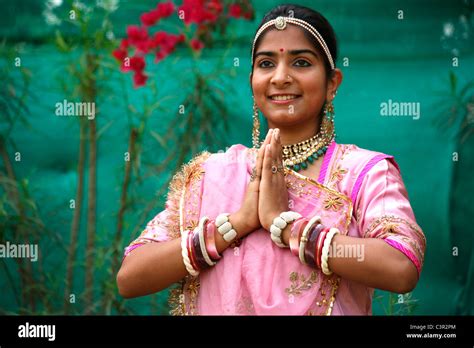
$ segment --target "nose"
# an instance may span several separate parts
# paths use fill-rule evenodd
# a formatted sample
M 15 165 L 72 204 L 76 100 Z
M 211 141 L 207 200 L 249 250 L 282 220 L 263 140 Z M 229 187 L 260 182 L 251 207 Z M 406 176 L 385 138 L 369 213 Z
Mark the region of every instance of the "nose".
M 278 64 L 270 81 L 274 86 L 279 87 L 284 87 L 289 84 L 290 84 L 288 70 L 287 66 L 283 62 Z

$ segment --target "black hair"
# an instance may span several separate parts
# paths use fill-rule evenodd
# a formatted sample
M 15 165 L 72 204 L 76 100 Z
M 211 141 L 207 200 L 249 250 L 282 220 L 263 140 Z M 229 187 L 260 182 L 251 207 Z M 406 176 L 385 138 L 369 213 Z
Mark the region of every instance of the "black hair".
M 267 22 L 280 16 L 292 17 L 306 21 L 314 27 L 320 34 L 323 38 L 330 52 L 335 65 L 338 53 L 336 36 L 332 27 L 326 18 L 319 12 L 303 6 L 290 4 L 284 4 L 276 7 L 271 10 L 265 15 L 260 24 L 257 31 Z M 308 40 L 314 45 L 324 58 L 326 76 L 331 76 L 332 70 L 328 59 L 322 48 L 316 39 L 307 30 L 303 29 L 303 31 Z M 259 37 L 255 43 L 255 49 L 252 58 L 252 62 L 254 62 L 256 50 L 262 38 L 265 35 L 264 31 Z

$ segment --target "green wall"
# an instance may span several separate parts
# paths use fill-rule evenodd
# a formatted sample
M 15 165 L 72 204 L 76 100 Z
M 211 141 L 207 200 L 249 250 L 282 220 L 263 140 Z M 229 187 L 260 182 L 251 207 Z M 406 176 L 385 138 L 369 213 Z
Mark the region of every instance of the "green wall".
M 449 116 L 436 104 L 450 93 L 449 72 L 454 72 L 461 87 L 473 79 L 473 9 L 461 1 L 294 1 L 321 11 L 334 26 L 339 42 L 338 66 L 343 70 L 344 78 L 335 102 L 338 141 L 394 155 L 400 167 L 417 219 L 428 240 L 424 268 L 417 287 L 403 305 L 388 306 L 390 301 L 399 301 L 399 296 L 377 291 L 374 314 L 473 314 L 472 213 L 474 156 L 473 137 L 461 142 L 460 137 L 436 127 L 435 121 Z M 31 83 L 25 122 L 16 123 L 7 140 L 7 149 L 18 179 L 27 180 L 28 191 L 45 226 L 38 234 L 45 277 L 34 279 L 49 301 L 39 298 L 36 313 L 61 313 L 65 267 L 72 215 L 68 202 L 76 196 L 79 125 L 77 119 L 54 116 L 54 104 L 68 98 L 61 84 L 73 87 L 75 82 L 66 70 L 67 64 L 77 59 L 80 49 L 68 54 L 59 53 L 53 42 L 55 29 L 45 24 L 41 14 L 44 4 L 38 1 L 12 1 L 1 0 L 0 33 L 8 47 L 19 52 L 23 66 L 31 71 Z M 139 182 L 133 180 L 129 190 L 130 205 L 125 215 L 122 248 L 135 237 L 131 235 L 144 212 L 146 222 L 164 207 L 164 194 L 155 194 L 174 174 L 168 171 L 153 171 L 152 165 L 160 163 L 174 146 L 163 147 L 150 132 L 164 135 L 165 129 L 175 116 L 175 110 L 192 87 L 181 72 L 192 65 L 192 59 L 184 52 L 178 51 L 179 60 L 168 59 L 157 65 L 149 64 L 157 89 L 157 97 L 147 88 L 133 89 L 130 75 L 124 75 L 116 69 L 103 76 L 104 91 L 97 103 L 100 113 L 97 117 L 98 129 L 102 131 L 98 142 L 97 245 L 95 264 L 95 299 L 99 304 L 105 286 L 113 286 L 115 280 L 107 275 L 108 257 L 117 222 L 124 168 L 124 153 L 127 149 L 129 128 L 138 120 L 127 113 L 129 103 L 139 110 L 153 98 L 171 97 L 162 103 L 162 108 L 149 116 L 143 136 L 141 166 L 151 169 L 142 171 L 150 175 Z M 233 22 L 227 32 L 234 40 L 229 48 L 222 39 L 214 48 L 205 50 L 198 65 L 202 71 L 211 71 L 223 61 L 223 67 L 235 73 L 222 76 L 228 108 L 223 117 L 231 122 L 225 146 L 207 146 L 209 151 L 218 151 L 237 142 L 251 146 L 251 95 L 248 83 L 250 46 L 258 20 L 279 1 L 254 1 L 257 20 Z M 0 268 L 0 310 L 4 313 L 16 313 L 20 311 L 17 299 L 21 290 L 15 261 L 4 259 Z M 139 1 L 121 1 L 119 8 L 112 16 L 115 37 L 123 37 L 127 25 L 137 23 L 140 13 L 152 7 L 155 2 Z M 128 301 L 122 309 L 114 308 L 111 313 L 161 314 L 167 311 L 164 293 Z M 74 289 L 77 298 L 73 313 L 83 314 L 84 265 L 86 221 L 83 213 L 81 226 Z M 380 102 L 389 101 L 420 102 L 421 118 L 380 116 Z M 7 209 L 1 216 L 3 229 L 0 237 L 11 241 L 16 215 Z M 443 39 L 443 25 L 453 22 L 458 39 Z M 453 53 L 459 57 L 459 67 L 452 66 Z M 12 160 L 16 151 L 21 152 L 21 162 Z M 240 67 L 232 67 L 235 56 L 240 59 Z M 403 10 L 404 20 L 397 19 L 398 10 Z M 105 313 L 99 305 L 93 313 Z M 471 129 L 474 122 L 472 115 L 467 126 Z M 5 69 L 11 61 L 2 58 Z M 3 133 L 8 127 L 5 122 L 0 126 Z M 458 152 L 458 161 L 453 161 L 453 152 Z M 453 246 L 458 248 L 458 255 L 453 257 Z M 462 38 L 462 30 L 470 33 L 467 38 Z M 349 66 L 343 66 L 345 56 L 349 59 Z M 461 16 L 468 18 L 466 27 Z

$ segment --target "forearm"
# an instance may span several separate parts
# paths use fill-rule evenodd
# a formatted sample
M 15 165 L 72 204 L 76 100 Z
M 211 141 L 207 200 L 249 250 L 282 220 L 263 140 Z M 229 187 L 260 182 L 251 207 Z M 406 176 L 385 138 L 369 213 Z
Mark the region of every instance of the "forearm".
M 358 238 L 340 235 L 335 235 L 330 246 L 334 252 L 328 259 L 328 265 L 330 270 L 343 278 L 363 284 L 369 287 L 385 290 L 398 293 L 405 293 L 411 291 L 415 286 L 418 280 L 418 276 L 416 268 L 410 260 L 403 253 L 389 245 L 381 239 L 373 238 Z M 288 245 L 290 233 L 288 226 L 283 232 L 283 242 Z M 336 252 L 341 249 L 343 252 Z
M 181 252 L 181 237 L 170 241 L 157 243 L 151 243 L 143 245 L 132 251 L 124 260 L 117 276 L 117 284 L 121 295 L 126 298 L 131 298 L 155 293 L 167 288 L 171 285 L 179 281 L 188 274 L 184 264 Z M 237 239 L 248 233 L 240 214 L 231 214 L 229 219 L 234 228 L 238 233 Z M 221 254 L 228 248 L 231 243 L 226 242 L 216 230 L 215 237 L 217 251 Z

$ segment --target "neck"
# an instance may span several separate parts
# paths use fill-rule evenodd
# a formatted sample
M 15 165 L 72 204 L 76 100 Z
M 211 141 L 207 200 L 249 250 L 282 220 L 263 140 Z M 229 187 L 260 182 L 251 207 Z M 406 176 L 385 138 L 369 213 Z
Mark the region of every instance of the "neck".
M 285 126 L 281 127 L 268 121 L 269 128 L 279 128 L 280 132 L 281 145 L 286 145 L 298 143 L 308 139 L 312 137 L 318 133 L 320 129 L 320 122 L 319 118 L 315 123 L 313 118 L 308 123 L 303 125 L 299 124 L 291 126 Z

